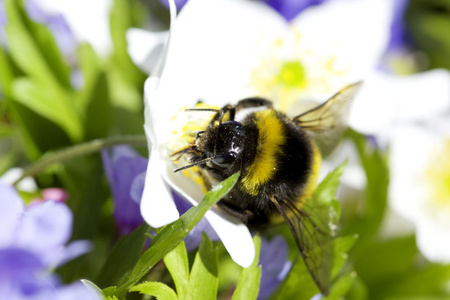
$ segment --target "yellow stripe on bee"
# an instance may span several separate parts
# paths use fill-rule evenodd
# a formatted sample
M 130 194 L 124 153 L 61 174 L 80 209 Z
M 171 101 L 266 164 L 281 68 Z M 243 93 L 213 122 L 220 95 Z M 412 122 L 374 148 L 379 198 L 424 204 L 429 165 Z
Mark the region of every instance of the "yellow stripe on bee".
M 312 167 L 300 199 L 300 203 L 304 203 L 304 201 L 312 199 L 313 194 L 315 190 L 320 171 L 321 163 L 322 158 L 321 153 L 315 142 L 312 141 L 313 153 L 313 160 Z M 296 206 L 300 209 L 302 207 Z
M 255 122 L 259 131 L 258 142 L 255 159 L 248 169 L 246 175 L 241 182 L 243 190 L 251 195 L 258 195 L 260 187 L 272 179 L 276 171 L 278 162 L 277 157 L 282 151 L 282 146 L 285 142 L 284 126 L 274 110 L 263 110 L 255 113 L 256 117 Z
M 297 209 L 300 210 L 303 208 L 305 201 L 311 201 L 317 184 L 318 176 L 319 178 L 321 164 L 322 156 L 316 144 L 312 141 L 313 153 L 313 160 L 311 170 L 308 176 L 307 181 L 300 196 L 296 200 L 294 204 Z M 284 219 L 281 214 L 275 214 L 270 219 L 271 223 L 278 224 L 276 223 L 281 223 Z M 288 217 L 292 217 L 293 213 L 289 208 L 285 212 Z

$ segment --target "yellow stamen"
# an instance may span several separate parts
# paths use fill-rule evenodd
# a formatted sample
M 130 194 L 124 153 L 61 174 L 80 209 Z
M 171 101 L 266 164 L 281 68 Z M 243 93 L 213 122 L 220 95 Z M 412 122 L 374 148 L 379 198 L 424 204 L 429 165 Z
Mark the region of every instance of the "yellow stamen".
M 427 185 L 431 192 L 432 202 L 441 207 L 444 206 L 450 207 L 450 138 L 447 138 L 439 148 L 434 151 L 431 158 L 430 158 L 428 166 L 426 170 Z

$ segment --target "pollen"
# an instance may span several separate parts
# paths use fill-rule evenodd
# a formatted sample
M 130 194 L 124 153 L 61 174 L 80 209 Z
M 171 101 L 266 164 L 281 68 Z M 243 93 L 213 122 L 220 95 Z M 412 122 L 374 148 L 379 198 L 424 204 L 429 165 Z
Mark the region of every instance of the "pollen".
M 450 138 L 447 138 L 438 148 L 433 151 L 426 170 L 426 182 L 430 192 L 432 196 L 432 202 L 439 207 L 443 207 L 450 208 Z
M 171 126 L 170 135 L 167 141 L 167 147 L 169 153 L 173 153 L 190 145 L 195 139 L 198 132 L 206 129 L 215 113 L 213 112 L 185 111 L 188 107 L 188 105 L 180 109 L 178 113 L 171 118 Z M 184 176 L 188 178 L 193 182 L 201 187 L 202 190 L 205 194 L 207 191 L 207 187 L 198 167 L 192 167 L 181 172 Z M 185 155 L 172 157 L 172 163 L 176 166 L 181 166 L 189 164 L 189 157 Z M 218 106 L 213 106 L 203 103 L 198 103 L 194 108 L 209 108 L 218 109 Z
M 256 61 L 251 75 L 251 83 L 256 95 L 267 98 L 272 100 L 276 108 L 284 112 L 290 111 L 292 107 L 298 105 L 299 99 L 307 98 L 313 95 L 331 95 L 353 80 L 352 75 L 352 58 L 341 58 L 335 46 L 335 41 L 323 41 L 316 36 L 309 35 L 292 26 L 290 34 L 275 38 L 271 41 L 264 40 L 260 42 L 261 46 L 255 56 Z
M 198 131 L 204 130 L 208 125 L 213 117 L 213 113 L 207 112 L 201 112 L 195 111 L 191 112 L 186 110 L 189 106 L 185 106 L 180 108 L 179 112 L 171 118 L 172 123 L 171 133 L 169 137 L 167 147 L 170 152 L 174 152 L 180 149 L 188 146 L 194 139 Z M 211 108 L 218 109 L 218 106 L 213 106 L 203 103 L 198 103 L 194 108 Z

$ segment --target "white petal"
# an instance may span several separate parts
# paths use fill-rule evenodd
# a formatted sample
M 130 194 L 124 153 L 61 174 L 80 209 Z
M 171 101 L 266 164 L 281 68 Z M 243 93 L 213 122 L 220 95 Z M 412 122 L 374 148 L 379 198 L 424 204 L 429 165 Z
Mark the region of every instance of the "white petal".
M 243 223 L 233 223 L 229 218 L 223 217 L 211 210 L 206 213 L 206 217 L 220 238 L 231 257 L 236 263 L 245 268 L 249 267 L 255 258 L 255 250 L 252 238 L 248 228 Z
M 12 168 L 8 170 L 0 177 L 0 182 L 1 182 L 12 185 L 21 177 L 23 173 L 23 169 L 19 168 Z M 36 183 L 32 177 L 26 177 L 20 181 L 17 186 L 18 190 L 32 193 L 36 191 L 37 187 Z
M 156 96 L 159 83 L 159 79 L 155 77 L 151 77 L 146 80 L 144 88 L 145 106 L 144 110 L 145 116 L 145 122 L 144 127 L 148 142 L 148 149 L 151 149 L 143 194 L 141 201 L 141 213 L 145 221 L 151 226 L 157 228 L 170 223 L 178 219 L 179 215 L 174 202 L 170 191 L 166 185 L 161 175 L 164 170 L 164 163 L 159 154 L 158 143 L 155 131 L 155 124 L 156 126 L 155 115 L 158 110 L 154 108 L 157 104 L 157 100 Z
M 144 189 L 140 207 L 143 218 L 152 227 L 157 228 L 168 224 L 178 219 L 179 215 L 178 211 L 173 200 L 172 195 L 169 189 L 161 176 L 162 168 L 163 168 L 161 159 L 157 152 L 157 148 L 153 146 L 148 165 Z
M 252 237 L 248 229 L 244 224 L 229 217 L 221 215 L 218 211 L 212 209 L 207 212 L 205 216 L 217 234 L 234 261 L 243 267 L 247 267 L 252 263 L 255 256 L 255 251 Z M 171 187 L 174 190 L 193 205 L 196 206 L 203 197 L 204 196 L 199 185 L 194 183 L 188 178 L 179 173 L 173 173 L 173 165 L 169 163 L 167 165 L 167 172 L 164 178 Z
M 424 185 L 425 173 L 426 167 L 429 161 L 430 155 L 438 143 L 439 139 L 430 132 L 417 126 L 402 126 L 396 128 L 392 135 L 389 163 L 391 172 L 390 177 L 389 193 L 390 205 L 396 212 L 415 223 L 423 213 L 424 202 L 429 200 L 430 194 Z
M 165 42 L 166 42 L 169 36 L 169 31 L 157 32 L 152 32 L 136 28 L 132 28 L 127 31 L 126 36 L 128 45 L 127 49 L 130 56 L 134 63 L 149 75 L 153 69 L 154 69 L 163 52 Z
M 112 44 L 110 36 L 111 36 L 109 28 L 109 15 L 112 2 L 111 0 L 97 0 L 93 1 L 89 0 L 67 0 L 63 1 L 59 0 L 39 0 L 39 5 L 49 12 L 58 12 L 63 14 L 70 27 L 78 38 L 83 41 L 86 41 L 93 45 L 96 51 L 102 54 L 107 54 L 110 52 Z
M 217 234 L 234 261 L 243 267 L 247 267 L 252 263 L 255 256 L 255 251 L 252 237 L 247 226 L 240 222 L 222 214 L 213 208 L 207 212 L 205 216 Z M 164 178 L 174 191 L 190 202 L 194 206 L 198 205 L 198 203 L 204 196 L 199 185 L 194 183 L 188 178 L 179 173 L 173 173 L 173 164 L 167 163 L 167 172 Z
M 434 70 L 408 76 L 400 76 L 390 75 L 383 73 L 374 73 L 371 77 L 367 79 L 356 98 L 351 111 L 349 122 L 350 126 L 361 132 L 369 134 L 376 134 L 380 133 L 395 121 L 398 122 L 416 120 L 423 120 L 431 116 L 450 109 L 450 73 L 445 70 Z
M 268 36 L 275 36 L 286 29 L 286 25 L 279 15 L 262 3 L 232 0 L 193 0 L 188 2 L 179 15 L 171 40 L 165 72 L 161 81 L 161 96 L 172 105 L 173 110 L 187 104 L 192 104 L 200 99 L 213 104 L 229 103 L 249 95 L 251 70 L 256 58 L 254 54 L 258 49 L 258 41 Z
M 157 145 L 157 139 L 156 132 L 157 122 L 156 118 L 158 106 L 157 92 L 158 90 L 160 80 L 156 77 L 149 77 L 144 84 L 144 113 L 145 121 L 144 126 L 145 132 L 147 136 L 148 145 L 148 149 L 151 149 L 152 145 Z
M 380 59 L 386 48 L 389 40 L 392 15 L 392 11 L 390 3 L 384 0 L 361 0 L 357 1 L 349 0 L 333 0 L 317 6 L 312 6 L 300 14 L 293 21 L 293 26 L 299 30 L 299 32 L 316 44 L 318 51 L 335 53 L 338 60 L 344 60 L 350 64 L 354 69 L 355 77 L 351 80 L 360 80 L 367 72 L 375 67 Z
M 449 224 L 441 224 L 437 222 L 432 218 L 427 218 L 429 219 L 424 219 L 418 224 L 416 237 L 418 246 L 423 255 L 428 259 L 433 262 L 446 263 L 450 263 L 450 228 Z

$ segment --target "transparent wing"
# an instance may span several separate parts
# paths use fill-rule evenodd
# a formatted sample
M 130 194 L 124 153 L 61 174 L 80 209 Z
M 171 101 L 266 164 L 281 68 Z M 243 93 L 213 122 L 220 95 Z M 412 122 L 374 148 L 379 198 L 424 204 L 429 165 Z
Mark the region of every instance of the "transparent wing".
M 331 272 L 333 264 L 334 250 L 333 237 L 336 226 L 337 219 L 332 212 L 330 205 L 319 205 L 317 203 L 313 205 L 308 200 L 300 210 L 291 201 L 273 196 L 272 201 L 290 228 L 305 264 L 314 281 L 323 295 L 328 295 L 331 282 Z
M 355 95 L 363 83 L 360 81 L 345 87 L 329 99 L 324 103 L 312 109 L 293 118 L 294 123 L 311 133 L 316 143 L 321 151 L 322 155 L 326 155 L 332 152 L 339 142 L 347 125 L 347 120 L 351 103 Z

